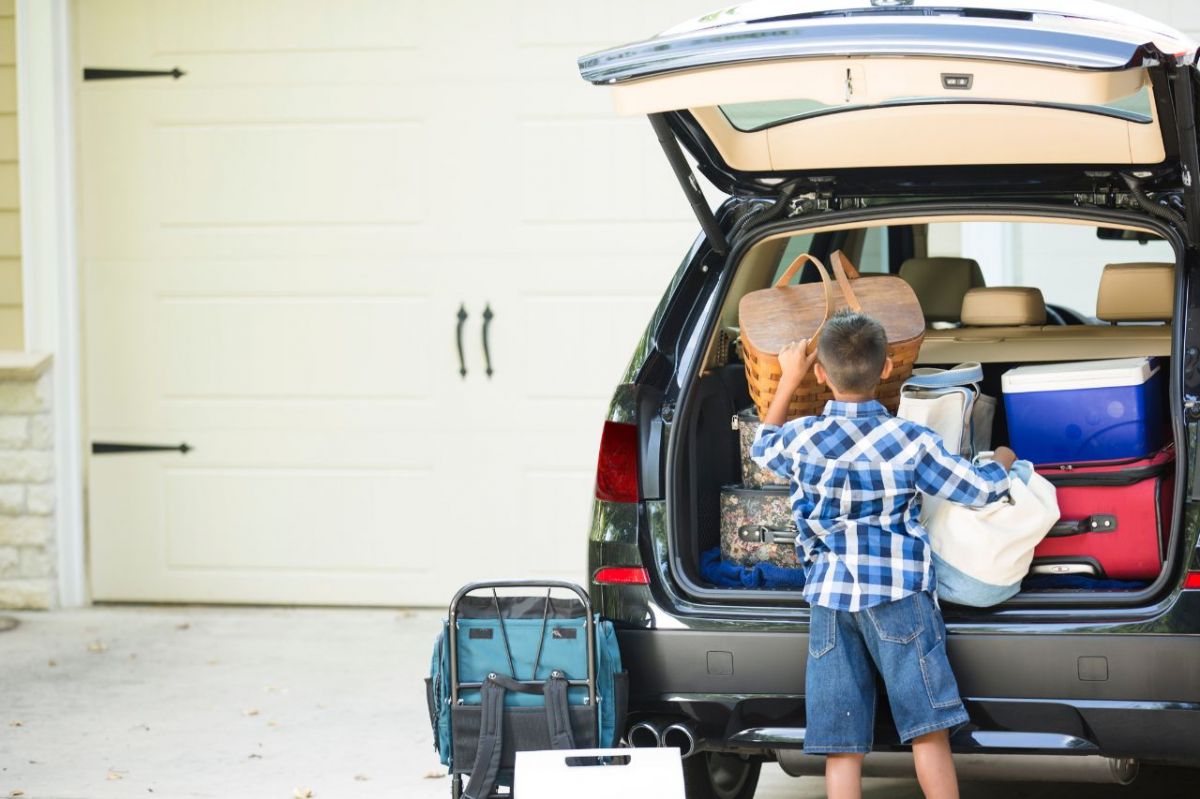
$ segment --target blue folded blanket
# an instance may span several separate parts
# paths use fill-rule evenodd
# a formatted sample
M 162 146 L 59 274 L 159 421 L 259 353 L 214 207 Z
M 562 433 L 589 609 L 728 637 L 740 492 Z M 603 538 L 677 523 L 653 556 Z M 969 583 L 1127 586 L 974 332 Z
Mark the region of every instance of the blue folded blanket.
M 805 581 L 803 568 L 784 568 L 768 562 L 747 566 L 734 562 L 722 560 L 719 547 L 700 553 L 700 571 L 705 580 L 719 587 L 798 590 L 803 588 Z
M 1121 591 L 1138 590 L 1146 587 L 1149 583 L 1142 581 L 1118 580 L 1093 577 L 1086 575 L 1060 575 L 1037 574 L 1026 577 L 1021 586 L 1023 591 L 1062 590 L 1093 591 Z

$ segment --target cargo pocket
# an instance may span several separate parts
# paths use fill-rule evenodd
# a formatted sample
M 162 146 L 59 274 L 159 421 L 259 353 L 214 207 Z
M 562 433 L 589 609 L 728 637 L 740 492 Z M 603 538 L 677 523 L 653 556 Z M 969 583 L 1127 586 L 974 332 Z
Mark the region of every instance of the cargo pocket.
M 955 707 L 961 703 L 955 678 L 948 662 L 944 640 L 939 640 L 929 652 L 920 656 L 919 662 L 924 682 L 932 707 L 942 709 Z
M 923 614 L 920 613 L 918 604 L 922 598 L 920 594 L 914 594 L 902 599 L 873 606 L 864 610 L 881 640 L 905 645 L 915 640 L 923 631 Z
M 820 606 L 814 606 L 811 610 L 809 630 L 809 655 L 814 658 L 819 658 L 833 650 L 836 644 L 836 612 Z

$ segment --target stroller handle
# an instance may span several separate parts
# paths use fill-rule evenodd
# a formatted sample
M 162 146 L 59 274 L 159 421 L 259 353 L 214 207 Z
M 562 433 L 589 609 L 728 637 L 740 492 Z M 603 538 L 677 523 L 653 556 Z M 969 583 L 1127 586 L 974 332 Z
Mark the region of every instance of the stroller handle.
M 457 615 L 456 610 L 459 603 L 465 596 L 480 590 L 500 588 L 556 588 L 569 591 L 575 594 L 584 606 L 586 614 L 590 619 L 592 613 L 590 597 L 579 585 L 566 581 L 526 579 L 509 579 L 468 583 L 458 590 L 451 601 L 449 610 L 451 615 Z
M 457 705 L 459 690 L 457 652 L 457 628 L 458 606 L 462 599 L 475 591 L 502 588 L 517 588 L 560 589 L 574 593 L 584 607 L 585 616 L 588 702 L 594 707 L 597 699 L 595 622 L 589 595 L 579 585 L 566 581 L 526 579 L 512 579 L 469 583 L 460 588 L 451 601 L 448 614 L 449 630 L 448 634 L 451 702 Z M 601 717 L 597 714 L 597 725 Z

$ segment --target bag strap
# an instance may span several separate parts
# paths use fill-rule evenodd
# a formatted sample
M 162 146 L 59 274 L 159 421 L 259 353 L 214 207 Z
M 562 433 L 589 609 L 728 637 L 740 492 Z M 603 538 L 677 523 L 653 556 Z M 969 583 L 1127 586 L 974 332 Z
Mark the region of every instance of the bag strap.
M 568 700 L 568 690 L 569 684 L 563 672 L 554 670 L 544 684 L 545 707 L 551 749 L 574 749 L 575 745 L 570 718 Z
M 833 282 L 823 263 L 812 255 L 806 253 L 798 256 L 776 282 L 773 288 L 784 288 L 805 263 L 811 263 L 816 267 L 822 280 L 825 298 L 825 311 L 823 319 L 807 342 L 806 353 L 811 354 L 816 348 L 820 333 L 832 313 L 833 299 L 832 290 Z
M 914 369 L 911 377 L 901 387 L 910 387 L 933 389 L 959 387 L 963 387 L 977 384 L 983 380 L 983 372 L 981 364 L 977 362 L 965 362 L 945 370 L 933 368 L 920 368 Z
M 470 780 L 463 793 L 464 799 L 485 799 L 491 795 L 499 773 L 502 750 L 502 721 L 506 688 L 494 673 L 489 675 L 481 687 L 481 721 L 475 762 L 472 767 Z

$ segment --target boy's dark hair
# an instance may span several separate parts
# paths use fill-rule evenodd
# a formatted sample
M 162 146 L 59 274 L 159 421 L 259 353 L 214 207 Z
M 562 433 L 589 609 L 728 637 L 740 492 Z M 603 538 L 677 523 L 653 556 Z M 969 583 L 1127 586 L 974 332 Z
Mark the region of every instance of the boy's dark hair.
M 888 351 L 886 332 L 880 323 L 870 316 L 844 308 L 827 320 L 819 336 L 817 355 L 831 382 L 842 392 L 860 395 L 872 395 L 879 382 Z

